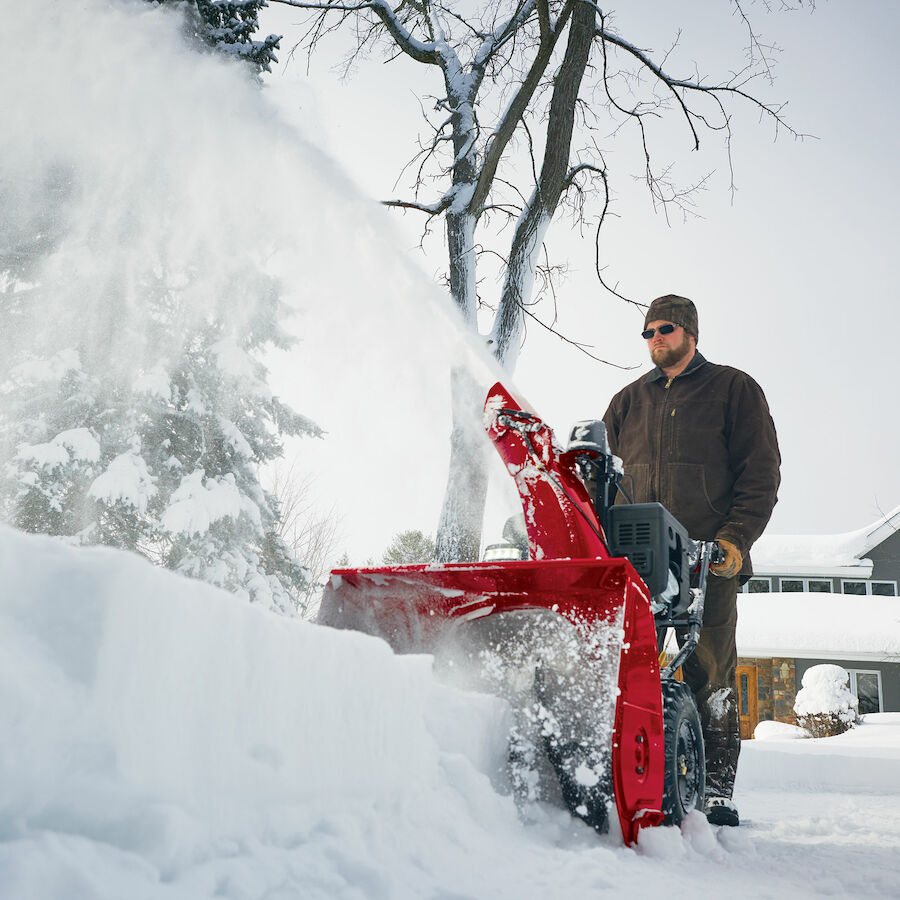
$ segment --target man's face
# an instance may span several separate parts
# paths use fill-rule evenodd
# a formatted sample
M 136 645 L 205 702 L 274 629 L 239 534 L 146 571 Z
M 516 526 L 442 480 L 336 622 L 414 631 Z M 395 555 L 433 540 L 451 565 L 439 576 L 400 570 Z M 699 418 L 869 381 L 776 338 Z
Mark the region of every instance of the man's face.
M 654 320 L 647 324 L 648 330 L 654 330 L 654 335 L 647 341 L 651 359 L 655 365 L 663 369 L 676 365 L 692 352 L 693 348 L 692 339 L 681 325 L 676 325 L 675 330 L 669 334 L 661 334 L 659 330 L 660 326 L 668 324 L 667 320 Z

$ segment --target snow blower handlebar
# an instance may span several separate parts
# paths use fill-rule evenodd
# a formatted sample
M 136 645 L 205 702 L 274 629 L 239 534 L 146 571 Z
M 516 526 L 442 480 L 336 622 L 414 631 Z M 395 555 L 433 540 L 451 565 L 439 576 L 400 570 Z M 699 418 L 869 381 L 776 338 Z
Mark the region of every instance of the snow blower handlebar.
M 662 678 L 672 678 L 679 667 L 686 661 L 696 648 L 702 626 L 706 589 L 710 565 L 722 561 L 723 554 L 717 541 L 709 542 L 690 542 L 689 555 L 691 560 L 697 560 L 693 570 L 696 586 L 690 588 L 692 600 L 686 611 L 687 637 L 682 643 L 678 652 L 661 672 Z M 664 621 L 658 613 L 655 618 L 658 630 L 683 623 L 678 621 Z

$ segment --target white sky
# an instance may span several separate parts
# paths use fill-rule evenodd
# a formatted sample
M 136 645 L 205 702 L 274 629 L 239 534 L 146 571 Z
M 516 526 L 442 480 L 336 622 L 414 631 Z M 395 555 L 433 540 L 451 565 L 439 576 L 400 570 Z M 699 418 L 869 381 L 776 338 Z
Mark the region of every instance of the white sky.
M 894 465 L 900 430 L 890 386 L 894 381 L 894 249 L 898 236 L 896 213 L 900 193 L 894 167 L 898 116 L 894 93 L 900 69 L 892 44 L 900 30 L 900 7 L 890 2 L 820 3 L 814 12 L 766 15 L 758 3 L 750 8 L 764 37 L 781 45 L 774 87 L 759 86 L 763 98 L 789 100 L 787 115 L 794 128 L 819 138 L 796 142 L 786 133 L 773 143 L 772 127 L 746 108 L 736 116 L 733 148 L 737 194 L 731 204 L 724 154 L 712 138 L 702 145 L 703 167 L 718 169 L 709 191 L 699 198 L 701 218 L 669 226 L 650 210 L 647 195 L 629 188 L 603 241 L 610 275 L 629 294 L 645 301 L 670 290 L 692 297 L 700 310 L 701 350 L 709 359 L 746 369 L 762 384 L 770 402 L 784 454 L 783 488 L 769 531 L 799 532 L 845 531 L 871 521 L 900 502 L 900 478 Z M 270 81 L 279 99 L 373 197 L 399 196 L 393 184 L 411 149 L 419 106 L 404 76 L 417 67 L 370 61 L 342 82 L 324 54 L 313 61 L 307 80 L 305 58 L 277 69 Z M 601 366 L 532 327 L 516 373 L 516 382 L 535 407 L 561 432 L 577 419 L 602 415 L 613 392 L 638 375 Z M 599 355 L 629 365 L 646 363 L 638 315 L 601 291 L 594 276 L 592 239 L 580 242 L 558 221 L 551 236 L 574 270 L 559 292 L 560 327 L 570 336 L 596 345 Z M 673 12 L 668 2 L 630 3 L 614 11 L 621 32 L 645 48 L 663 49 L 681 26 L 685 60 L 697 59 L 711 76 L 742 59 L 743 33 L 724 3 L 707 0 Z M 270 8 L 261 29 L 283 33 L 285 50 L 298 38 L 299 10 Z M 679 165 L 692 165 L 689 136 L 685 130 L 667 147 Z M 410 246 L 419 219 L 408 213 Z M 628 154 L 624 147 L 609 156 L 615 166 Z M 440 259 L 421 262 L 428 271 L 438 270 Z M 629 173 L 640 164 L 631 157 Z

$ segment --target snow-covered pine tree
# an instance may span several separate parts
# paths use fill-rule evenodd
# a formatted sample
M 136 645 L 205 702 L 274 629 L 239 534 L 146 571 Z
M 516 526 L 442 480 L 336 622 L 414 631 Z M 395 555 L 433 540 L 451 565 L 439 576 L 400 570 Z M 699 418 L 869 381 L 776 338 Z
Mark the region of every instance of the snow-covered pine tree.
M 150 302 L 142 365 L 110 364 L 107 348 L 82 343 L 47 354 L 24 352 L 0 382 L 0 424 L 8 462 L 0 480 L 0 509 L 4 518 L 24 530 L 61 536 L 79 544 L 102 544 L 135 551 L 157 563 L 230 590 L 266 606 L 290 613 L 306 584 L 306 573 L 277 533 L 279 510 L 276 498 L 260 485 L 259 468 L 282 454 L 282 435 L 317 435 L 317 426 L 279 401 L 266 386 L 267 372 L 259 356 L 272 346 L 285 347 L 288 342 L 279 323 L 281 304 L 273 283 L 258 272 L 235 292 L 255 298 L 256 313 L 238 334 L 212 313 L 181 338 L 186 319 L 181 298 L 171 289 Z M 40 305 L 50 300 L 45 292 L 32 290 L 28 301 Z M 32 333 L 32 346 L 45 346 L 39 333 Z
M 199 187 L 208 168 L 203 161 L 157 153 L 152 180 L 140 166 L 122 167 L 93 144 L 78 148 L 63 142 L 33 157 L 9 160 L 11 177 L 0 180 L 0 400 L 0 517 L 23 529 L 53 535 L 77 544 L 103 544 L 134 551 L 157 563 L 226 588 L 265 606 L 289 612 L 303 602 L 306 573 L 279 535 L 278 500 L 261 486 L 260 468 L 281 454 L 284 435 L 317 435 L 318 427 L 280 402 L 270 391 L 262 358 L 273 348 L 287 346 L 279 286 L 265 268 L 272 249 L 263 239 L 258 245 L 234 222 L 234 247 L 222 251 L 223 233 L 202 242 L 211 220 Z M 185 2 L 185 12 L 203 13 L 209 46 L 242 45 L 241 55 L 264 68 L 278 39 L 252 45 L 259 3 Z M 159 183 L 167 184 L 173 196 L 160 196 Z M 120 97 L 103 98 L 114 112 Z
M 406 530 L 395 535 L 383 556 L 383 564 L 388 565 L 403 565 L 427 563 L 433 562 L 435 557 L 435 544 L 433 538 L 426 535 L 420 530 Z
M 272 63 L 278 61 L 275 52 L 279 47 L 280 35 L 270 35 L 261 41 L 252 38 L 259 26 L 259 10 L 268 5 L 266 0 L 148 0 L 158 5 L 168 5 L 182 7 L 185 13 L 187 26 L 193 36 L 214 49 L 247 61 L 254 67 L 256 72 L 269 71 Z
M 189 316 L 178 290 L 143 287 L 149 313 L 131 351 L 111 363 L 108 348 L 87 342 L 50 351 L 38 328 L 0 383 L 0 421 L 7 464 L 0 480 L 0 513 L 23 530 L 60 536 L 79 544 L 101 544 L 132 550 L 157 563 L 224 588 L 273 609 L 292 613 L 306 586 L 307 575 L 278 533 L 278 500 L 260 485 L 259 468 L 282 454 L 282 435 L 317 435 L 317 426 L 279 401 L 268 388 L 260 354 L 271 348 L 289 345 L 280 323 L 282 305 L 275 284 L 259 271 L 234 286 L 236 296 L 253 297 L 255 314 L 243 323 L 239 336 L 219 315 L 209 314 L 183 334 Z M 50 307 L 52 292 L 32 288 L 11 295 L 25 295 L 35 317 Z M 132 364 L 137 352 L 147 363 Z

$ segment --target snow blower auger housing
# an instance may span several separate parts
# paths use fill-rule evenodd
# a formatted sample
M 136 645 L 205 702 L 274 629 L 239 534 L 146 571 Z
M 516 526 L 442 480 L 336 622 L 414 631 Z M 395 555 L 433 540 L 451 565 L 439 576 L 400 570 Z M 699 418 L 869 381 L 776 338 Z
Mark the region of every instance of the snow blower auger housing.
M 484 411 L 486 430 L 515 481 L 522 501 L 527 557 L 519 560 L 334 570 L 324 592 L 318 622 L 380 636 L 398 653 L 433 653 L 443 671 L 468 676 L 468 685 L 502 695 L 515 713 L 510 742 L 511 776 L 519 800 L 560 796 L 571 812 L 601 832 L 608 830 L 608 809 L 614 804 L 624 841 L 633 844 L 641 827 L 679 821 L 703 800 L 704 768 L 702 737 L 693 696 L 670 676 L 694 647 L 699 634 L 706 574 L 713 545 L 693 543 L 676 520 L 658 504 L 612 506 L 622 466 L 609 451 L 602 423 L 578 423 L 566 452 L 557 447 L 550 429 L 498 383 L 489 392 Z M 670 626 L 691 632 L 672 664 L 660 673 L 657 638 Z M 543 788 L 536 770 L 545 770 Z

